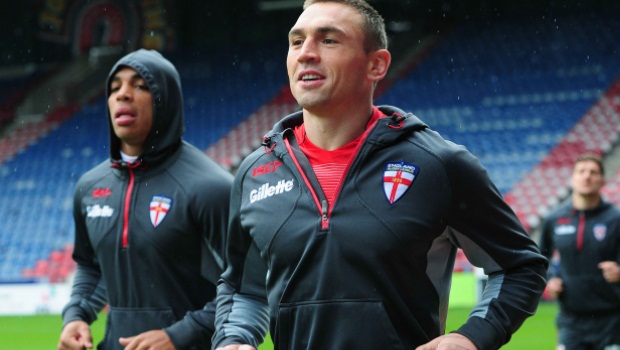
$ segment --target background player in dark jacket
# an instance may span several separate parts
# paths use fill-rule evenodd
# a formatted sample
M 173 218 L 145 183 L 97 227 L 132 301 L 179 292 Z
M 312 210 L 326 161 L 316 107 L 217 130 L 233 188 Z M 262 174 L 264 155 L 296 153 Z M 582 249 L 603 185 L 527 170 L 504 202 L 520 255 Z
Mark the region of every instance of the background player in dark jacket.
M 584 155 L 577 159 L 571 177 L 572 193 L 570 199 L 549 214 L 543 223 L 540 244 L 541 251 L 550 259 L 557 250 L 559 258 L 559 269 L 550 269 L 547 291 L 550 297 L 559 299 L 560 311 L 557 318 L 559 345 L 563 349 L 620 349 L 620 245 L 620 212 L 611 204 L 601 199 L 601 190 L 604 185 L 604 166 L 601 158 L 594 155 Z
M 291 90 L 303 110 L 281 120 L 263 140 L 264 146 L 246 158 L 238 170 L 232 189 L 228 252 L 228 266 L 219 285 L 214 347 L 224 349 L 254 349 L 264 338 L 268 326 L 276 349 L 496 349 L 506 342 L 527 317 L 534 313 L 544 288 L 547 263 L 478 162 L 467 150 L 444 140 L 416 117 L 394 107 L 373 107 L 374 86 L 386 75 L 391 60 L 382 17 L 366 3 L 358 0 L 338 1 L 306 1 L 304 10 L 289 33 L 288 71 Z M 474 265 L 483 267 L 489 278 L 487 286 L 467 322 L 454 333 L 444 335 L 450 285 L 456 252 L 460 246 Z
M 74 210 L 76 233 L 73 257 L 78 265 L 70 301 L 62 312 L 64 325 L 58 349 L 81 349 L 92 346 L 89 325 L 106 301 L 110 304 L 105 336 L 98 349 L 208 349 L 213 331 L 215 284 L 223 269 L 223 254 L 232 176 L 198 149 L 182 140 L 184 128 L 183 101 L 179 75 L 171 63 L 155 51 L 139 50 L 120 59 L 111 70 L 106 85 L 110 126 L 110 158 L 82 176 L 75 189 Z

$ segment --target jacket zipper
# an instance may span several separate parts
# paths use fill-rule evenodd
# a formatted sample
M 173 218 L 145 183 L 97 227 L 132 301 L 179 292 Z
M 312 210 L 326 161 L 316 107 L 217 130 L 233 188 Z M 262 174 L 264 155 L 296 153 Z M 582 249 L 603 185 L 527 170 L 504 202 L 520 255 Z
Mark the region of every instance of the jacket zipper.
M 320 199 L 318 195 L 310 183 L 306 175 L 293 152 L 290 144 L 287 139 L 283 140 L 292 159 L 302 176 L 306 185 L 309 189 L 312 195 L 316 205 L 320 212 L 321 218 L 321 229 L 326 231 L 329 227 L 329 221 L 331 214 L 330 208 L 327 199 L 324 198 Z M 336 192 L 339 195 L 345 178 L 349 171 L 358 154 L 363 142 L 360 142 L 354 153 L 354 155 L 347 165 L 343 173 L 343 177 L 338 185 Z
M 290 145 L 289 141 L 285 137 L 284 142 L 286 147 L 294 163 L 298 169 L 302 177 L 312 196 L 316 206 L 319 212 L 321 220 L 321 229 L 326 231 L 329 227 L 329 206 L 327 200 L 324 198 L 320 200 L 318 195 L 311 184 L 302 168 L 299 163 Z
M 585 214 L 584 212 L 580 212 L 579 217 L 578 229 L 577 234 L 577 243 L 576 241 L 577 250 L 581 250 L 583 246 L 584 233 L 585 227 Z
M 129 168 L 128 170 L 129 176 L 129 180 L 127 190 L 125 194 L 124 204 L 123 221 L 122 244 L 122 248 L 128 248 L 129 222 L 130 206 L 134 183 L 134 173 L 133 169 Z

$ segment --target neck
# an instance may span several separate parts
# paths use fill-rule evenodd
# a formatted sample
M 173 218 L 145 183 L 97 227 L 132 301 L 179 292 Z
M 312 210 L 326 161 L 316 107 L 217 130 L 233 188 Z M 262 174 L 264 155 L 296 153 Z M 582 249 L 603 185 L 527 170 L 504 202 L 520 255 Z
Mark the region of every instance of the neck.
M 125 143 L 121 143 L 121 151 L 126 155 L 132 157 L 139 157 L 142 152 L 142 146 L 130 145 L 132 144 Z
M 304 121 L 307 138 L 315 145 L 325 150 L 335 150 L 347 144 L 356 139 L 365 132 L 368 121 L 373 114 L 372 107 L 344 115 L 336 115 L 326 116 L 314 114 L 304 109 Z
M 588 195 L 573 194 L 572 199 L 572 203 L 574 208 L 578 210 L 585 210 L 590 209 L 596 207 L 600 203 L 601 199 L 600 195 L 596 194 Z

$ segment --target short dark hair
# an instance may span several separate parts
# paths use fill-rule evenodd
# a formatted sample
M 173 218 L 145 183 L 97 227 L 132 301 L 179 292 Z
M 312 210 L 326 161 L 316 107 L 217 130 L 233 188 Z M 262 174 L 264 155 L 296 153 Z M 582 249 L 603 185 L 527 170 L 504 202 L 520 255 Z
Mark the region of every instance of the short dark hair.
M 578 157 L 576 161 L 575 160 L 575 165 L 578 163 L 585 161 L 592 161 L 596 163 L 599 167 L 599 169 L 602 175 L 606 174 L 605 173 L 604 169 L 604 165 L 602 157 L 596 154 L 592 153 L 587 153 Z
M 383 17 L 370 5 L 365 0 L 305 0 L 303 7 L 304 10 L 315 3 L 326 3 L 330 2 L 342 4 L 352 7 L 361 13 L 364 18 L 363 28 L 365 35 L 365 39 L 364 48 L 366 52 L 375 51 L 381 49 L 387 49 L 388 45 L 388 41 Z

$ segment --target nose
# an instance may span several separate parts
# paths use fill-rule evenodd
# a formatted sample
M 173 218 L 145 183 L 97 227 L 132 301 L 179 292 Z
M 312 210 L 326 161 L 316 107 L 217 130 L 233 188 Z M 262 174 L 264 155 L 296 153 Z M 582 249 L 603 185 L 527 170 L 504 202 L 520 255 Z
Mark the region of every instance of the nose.
M 319 56 L 317 50 L 317 46 L 314 40 L 308 39 L 304 41 L 297 58 L 298 62 L 319 61 Z
M 116 95 L 117 100 L 127 100 L 131 98 L 132 94 L 130 84 L 122 84 L 119 88 Z

